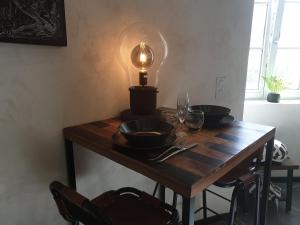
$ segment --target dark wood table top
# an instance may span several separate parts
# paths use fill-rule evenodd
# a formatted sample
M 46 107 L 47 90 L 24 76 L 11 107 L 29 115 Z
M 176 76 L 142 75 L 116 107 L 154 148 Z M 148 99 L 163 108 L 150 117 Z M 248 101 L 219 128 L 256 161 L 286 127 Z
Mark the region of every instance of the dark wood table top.
M 121 150 L 117 150 L 113 148 L 112 135 L 116 132 L 121 121 L 117 118 L 114 118 L 101 121 L 70 127 L 64 129 L 64 137 L 69 140 L 84 147 L 108 158 L 122 165 L 148 177 L 170 188 L 178 193 L 187 197 L 193 197 L 220 178 L 241 162 L 260 148 L 275 136 L 275 128 L 261 125 L 248 123 L 239 121 L 235 121 L 228 126 L 222 128 L 207 130 L 209 129 L 203 129 L 199 132 L 186 137 L 189 142 L 197 142 L 198 146 L 193 149 L 172 157 L 163 163 L 158 164 L 154 164 L 128 154 Z

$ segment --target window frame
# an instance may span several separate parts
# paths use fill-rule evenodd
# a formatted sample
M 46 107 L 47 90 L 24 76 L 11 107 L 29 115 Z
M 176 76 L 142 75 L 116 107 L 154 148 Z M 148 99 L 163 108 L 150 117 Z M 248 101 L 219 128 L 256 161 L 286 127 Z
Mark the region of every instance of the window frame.
M 278 0 L 277 4 L 276 2 L 271 0 L 269 0 L 266 2 L 256 2 L 253 4 L 267 4 L 267 14 L 266 18 L 264 31 L 261 61 L 260 67 L 259 78 L 258 89 L 254 90 L 246 89 L 246 99 L 264 99 L 268 93 L 268 90 L 261 76 L 270 76 L 275 68 L 275 63 L 278 49 L 288 49 L 278 47 L 278 46 L 282 24 L 285 3 L 293 3 L 300 4 L 300 1 L 298 2 L 286 0 Z M 300 89 L 296 90 L 285 90 L 281 92 L 281 99 L 300 99 Z M 251 47 L 250 45 L 249 52 L 250 54 L 251 49 L 260 49 L 262 48 Z M 289 49 L 299 49 L 294 47 Z

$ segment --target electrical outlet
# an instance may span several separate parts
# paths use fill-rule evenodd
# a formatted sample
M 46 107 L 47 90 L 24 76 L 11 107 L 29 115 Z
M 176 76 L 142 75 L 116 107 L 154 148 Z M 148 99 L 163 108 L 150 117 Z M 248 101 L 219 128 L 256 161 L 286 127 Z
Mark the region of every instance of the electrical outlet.
M 225 92 L 225 84 L 226 76 L 219 76 L 217 77 L 216 78 L 216 82 L 215 95 L 215 99 L 218 100 L 222 100 L 224 98 Z

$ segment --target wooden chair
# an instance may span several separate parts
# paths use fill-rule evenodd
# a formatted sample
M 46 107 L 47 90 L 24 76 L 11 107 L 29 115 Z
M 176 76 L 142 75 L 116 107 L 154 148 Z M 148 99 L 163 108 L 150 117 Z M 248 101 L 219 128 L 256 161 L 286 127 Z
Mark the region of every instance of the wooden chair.
M 154 225 L 168 225 L 166 224 L 174 225 L 178 225 L 178 213 L 176 209 L 169 205 L 162 202 L 146 193 L 133 188 L 122 188 L 116 191 L 109 191 L 90 201 L 90 200 L 84 197 L 77 192 L 59 182 L 55 181 L 50 184 L 50 189 L 60 213 L 65 220 L 74 223 L 80 222 L 86 225 Z

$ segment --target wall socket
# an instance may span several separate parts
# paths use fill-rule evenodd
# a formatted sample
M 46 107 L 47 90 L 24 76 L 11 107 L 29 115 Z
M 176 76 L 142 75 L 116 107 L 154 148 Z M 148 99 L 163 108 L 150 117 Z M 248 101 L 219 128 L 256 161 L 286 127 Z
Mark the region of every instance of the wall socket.
M 216 79 L 215 97 L 216 100 L 223 100 L 225 93 L 225 86 L 226 76 L 217 76 Z

